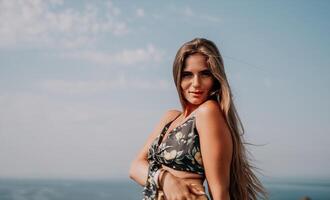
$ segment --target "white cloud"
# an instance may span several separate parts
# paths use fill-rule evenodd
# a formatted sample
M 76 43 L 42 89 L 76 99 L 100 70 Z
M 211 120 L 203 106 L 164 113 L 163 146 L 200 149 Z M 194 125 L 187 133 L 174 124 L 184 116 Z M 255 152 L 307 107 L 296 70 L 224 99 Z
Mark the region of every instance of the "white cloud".
M 63 54 L 64 57 L 67 57 L 81 60 L 85 60 L 93 63 L 100 64 L 104 64 L 108 65 L 117 64 L 130 65 L 139 63 L 156 62 L 160 62 L 163 58 L 163 51 L 158 49 L 151 44 L 145 48 L 141 48 L 130 50 L 126 49 L 120 52 L 113 54 L 105 52 L 102 52 L 94 50 L 93 51 L 89 50 L 85 50 L 66 53 Z
M 99 9 L 91 5 L 85 5 L 83 10 L 79 10 L 62 6 L 64 1 L 56 0 L 2 0 L 0 3 L 0 47 L 11 47 L 26 43 L 36 46 L 51 45 L 69 47 L 79 46 L 93 42 L 96 34 L 103 33 L 111 33 L 114 35 L 123 35 L 127 33 L 128 29 L 126 23 L 116 18 L 120 13 L 120 9 L 113 6 L 110 1 L 106 4 L 108 12 L 103 15 Z M 67 45 L 66 44 L 71 42 L 71 44 Z
M 79 81 L 57 80 L 48 80 L 40 82 L 39 85 L 42 89 L 48 92 L 66 94 L 85 94 L 87 95 L 97 93 L 103 93 L 103 92 L 127 89 L 150 90 L 166 90 L 170 88 L 171 82 L 167 80 L 149 80 L 138 78 L 128 78 L 124 76 L 120 76 L 112 80 L 85 81 Z
M 145 15 L 144 9 L 140 8 L 139 7 L 136 11 L 136 15 L 139 17 L 144 17 Z

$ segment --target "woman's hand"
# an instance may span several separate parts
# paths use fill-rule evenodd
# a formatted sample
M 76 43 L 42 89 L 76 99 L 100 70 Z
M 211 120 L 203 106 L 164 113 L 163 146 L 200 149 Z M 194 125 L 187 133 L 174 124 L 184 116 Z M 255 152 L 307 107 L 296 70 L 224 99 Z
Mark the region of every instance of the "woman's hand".
M 205 195 L 205 192 L 202 191 L 197 188 L 196 185 L 186 183 L 184 180 L 173 175 L 170 172 L 166 171 L 163 175 L 161 179 L 161 180 L 162 189 L 167 200 L 196 200 L 199 195 Z

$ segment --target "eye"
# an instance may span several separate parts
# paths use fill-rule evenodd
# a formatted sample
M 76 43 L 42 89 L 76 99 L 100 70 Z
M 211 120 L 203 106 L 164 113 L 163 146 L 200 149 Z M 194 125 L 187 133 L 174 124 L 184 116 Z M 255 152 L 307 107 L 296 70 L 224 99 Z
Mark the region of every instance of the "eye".
M 208 70 L 204 70 L 206 71 L 202 71 L 201 74 L 202 76 L 207 77 L 212 76 L 212 73 Z
M 192 73 L 188 72 L 182 72 L 182 76 L 181 74 L 182 78 L 184 78 L 192 76 Z

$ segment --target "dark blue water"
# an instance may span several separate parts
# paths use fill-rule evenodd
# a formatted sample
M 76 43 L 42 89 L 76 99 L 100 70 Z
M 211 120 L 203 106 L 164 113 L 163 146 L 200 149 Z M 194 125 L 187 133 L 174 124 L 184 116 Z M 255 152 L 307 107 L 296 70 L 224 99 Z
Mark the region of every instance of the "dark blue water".
M 142 199 L 141 192 L 142 188 L 140 186 L 129 180 L 117 181 L 112 181 L 108 180 L 104 181 L 98 180 L 99 181 L 65 180 L 44 180 L 22 179 L 0 179 L 0 200 L 138 200 Z M 268 180 L 263 182 L 268 190 L 271 200 L 298 200 L 304 196 L 308 196 L 313 200 L 330 200 L 330 180 L 310 180 L 306 181 L 302 180 Z
M 270 199 L 279 200 L 298 200 L 302 198 L 300 197 L 307 196 L 314 200 L 330 200 L 330 179 L 292 179 L 285 179 L 281 179 L 266 180 L 262 182 L 268 190 L 270 194 Z

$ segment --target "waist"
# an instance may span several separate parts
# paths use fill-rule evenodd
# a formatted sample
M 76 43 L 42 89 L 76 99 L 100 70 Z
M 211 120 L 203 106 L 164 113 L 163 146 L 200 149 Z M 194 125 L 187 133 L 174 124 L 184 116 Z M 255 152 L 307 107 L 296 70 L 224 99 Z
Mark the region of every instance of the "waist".
M 169 167 L 165 165 L 161 165 L 163 166 L 161 167 L 165 169 L 175 176 L 189 182 L 200 183 L 202 184 L 204 181 L 205 177 L 199 174 L 191 172 L 183 171 L 174 169 Z
M 205 192 L 205 187 L 204 189 L 203 183 L 205 179 L 205 177 L 201 175 L 195 173 L 183 171 L 176 170 L 172 168 L 162 165 L 162 169 L 163 168 L 167 170 L 173 175 L 181 179 L 186 182 L 187 185 L 190 185 L 190 187 L 194 187 L 201 191 Z M 162 190 L 159 190 L 159 195 L 157 199 L 158 200 L 165 200 L 165 196 Z M 207 195 L 198 195 L 196 200 L 208 200 L 208 199 Z
M 195 184 L 190 186 L 190 187 L 194 187 L 198 189 L 200 191 L 206 192 L 205 191 L 205 189 L 202 183 L 195 181 L 197 180 L 192 179 L 188 180 L 189 179 L 184 179 L 184 180 L 189 182 L 189 184 Z M 157 200 L 166 200 L 165 194 L 164 194 L 163 190 L 158 190 L 158 193 Z M 207 195 L 206 194 L 202 194 L 198 195 L 195 194 L 196 200 L 207 200 L 209 199 Z

